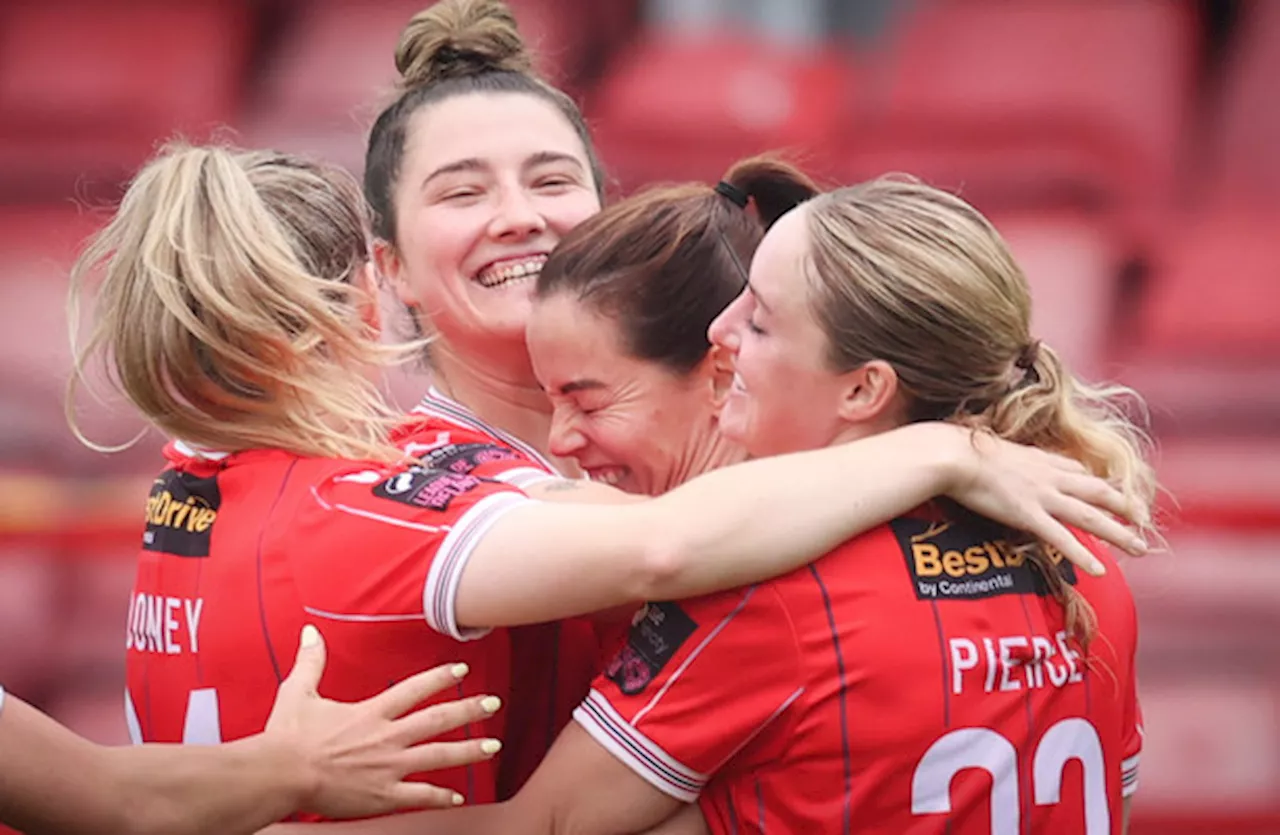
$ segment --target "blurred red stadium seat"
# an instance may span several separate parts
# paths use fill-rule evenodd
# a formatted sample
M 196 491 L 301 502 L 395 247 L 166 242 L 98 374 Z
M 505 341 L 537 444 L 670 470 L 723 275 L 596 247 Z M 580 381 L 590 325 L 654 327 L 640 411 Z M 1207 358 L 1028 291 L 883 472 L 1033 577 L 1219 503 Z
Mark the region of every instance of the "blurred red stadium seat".
M 940 187 L 959 188 L 979 202 L 1015 205 L 1071 204 L 1093 207 L 1146 207 L 1172 194 L 1197 69 L 1195 15 L 1192 5 L 1178 0 L 1130 0 L 1120 3 L 1053 0 L 1013 3 L 996 0 L 941 0 L 914 5 L 880 50 L 868 55 L 860 107 L 850 109 L 842 138 L 841 180 L 858 180 L 890 170 L 908 171 Z
M 1160 481 L 1167 493 L 1162 499 L 1162 512 L 1171 526 L 1241 532 L 1254 531 L 1280 531 L 1280 433 L 1269 436 L 1249 437 L 1212 436 L 1168 437 L 1161 439 L 1155 460 Z
M 44 469 L 75 468 L 118 469 L 137 465 L 138 459 L 154 455 L 154 442 L 143 444 L 130 453 L 106 457 L 82 447 L 72 435 L 63 416 L 64 390 L 71 366 L 66 314 L 69 270 L 80 247 L 104 220 L 100 215 L 67 204 L 0 208 L 0 411 L 7 431 L 0 436 L 0 466 L 38 466 Z M 95 439 L 117 442 L 128 439 L 141 428 L 141 423 L 127 408 L 97 403 L 89 394 L 80 397 L 85 428 Z M 101 368 L 90 367 L 87 376 L 96 392 L 107 390 Z
M 1216 132 L 1210 144 L 1210 197 L 1212 201 L 1250 202 L 1280 205 L 1280 108 L 1276 103 L 1276 85 L 1280 75 L 1280 4 L 1254 0 L 1247 4 L 1239 22 L 1237 42 L 1228 57 L 1219 111 L 1215 115 Z
M 1280 212 L 1222 208 L 1199 216 L 1171 230 L 1166 245 L 1156 258 L 1148 303 L 1144 306 L 1140 332 L 1144 349 L 1171 358 L 1225 358 L 1237 363 L 1280 362 L 1280 247 Z
M 238 116 L 241 87 L 250 49 L 253 21 L 248 0 L 183 0 L 117 0 L 108 4 L 89 0 L 50 0 L 0 4 L 0 110 L 6 115 L 0 125 L 0 181 L 5 198 L 62 196 L 104 181 L 114 183 L 131 173 L 150 153 L 156 143 L 178 132 L 197 140 Z
M 1276 312 L 1280 307 L 1280 212 L 1223 207 L 1200 211 L 1169 226 L 1153 258 L 1151 273 L 1135 313 L 1130 342 L 1120 352 L 1117 373 L 1149 399 L 1156 424 L 1168 430 L 1237 434 L 1242 431 L 1275 433 L 1280 424 L 1280 331 Z
M 840 110 L 849 98 L 851 72 L 840 54 L 830 48 L 816 50 L 783 46 L 749 34 L 691 34 L 651 31 L 623 50 L 590 99 L 589 115 L 607 169 L 627 189 L 656 180 L 716 180 L 734 160 L 766 150 L 785 149 L 820 175 L 827 166 L 813 154 L 831 146 Z
M 401 31 L 412 16 L 426 5 L 422 0 L 389 0 L 375 4 L 357 0 L 315 0 L 297 5 L 295 17 L 276 52 L 265 67 L 244 130 L 247 145 L 320 156 L 358 171 L 362 169 L 366 133 L 383 104 L 390 100 L 397 77 L 393 55 Z

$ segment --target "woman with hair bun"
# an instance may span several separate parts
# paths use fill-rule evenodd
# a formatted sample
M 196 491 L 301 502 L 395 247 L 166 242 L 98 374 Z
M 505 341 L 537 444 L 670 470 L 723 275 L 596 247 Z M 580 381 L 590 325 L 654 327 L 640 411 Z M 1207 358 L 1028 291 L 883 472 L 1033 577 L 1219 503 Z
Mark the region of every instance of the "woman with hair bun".
M 367 148 L 364 188 L 374 215 L 374 259 L 410 312 L 419 334 L 431 338 L 426 358 L 435 382 L 414 410 L 417 421 L 394 436 L 403 448 L 441 466 L 468 467 L 479 449 L 488 459 L 483 473 L 522 486 L 581 473 L 574 461 L 550 454 L 551 407 L 534 374 L 524 340 L 534 284 L 548 257 L 566 235 L 601 209 L 605 178 L 584 119 L 575 102 L 537 76 L 510 9 L 498 0 L 442 0 L 412 18 L 395 52 L 402 78 L 400 93 L 375 121 Z M 511 631 L 513 670 L 499 796 L 509 796 L 529 775 L 576 707 L 612 646 L 620 639 L 617 623 L 563 620 Z M 897 462 L 901 473 L 933 467 L 932 452 L 921 447 Z M 551 620 L 564 612 L 543 611 L 539 620 Z M 515 622 L 501 618 L 484 623 L 498 627 Z
M 601 209 L 605 178 L 584 119 L 573 100 L 538 77 L 509 6 L 496 0 L 443 0 L 416 14 L 403 32 L 394 58 L 401 75 L 399 96 L 380 114 L 369 137 L 364 180 L 365 194 L 373 209 L 376 262 L 407 308 L 416 331 L 432 338 L 426 357 L 434 383 L 415 409 L 426 421 L 396 437 L 411 452 L 445 437 L 453 445 L 490 444 L 509 453 L 506 478 L 520 485 L 577 473 L 570 462 L 553 460 L 547 453 L 548 407 L 530 369 L 523 339 L 533 280 L 562 235 Z M 501 765 L 500 796 L 509 796 L 528 777 L 584 693 L 619 628 L 577 620 L 513 629 L 512 712 Z
M 839 546 L 815 563 L 773 580 L 692 600 L 650 602 L 531 781 L 509 803 L 329 828 L 336 833 L 571 832 L 883 832 L 1017 833 L 1024 830 L 1121 834 L 1136 780 L 1141 734 L 1134 679 L 1136 623 L 1132 598 L 1110 554 L 1092 537 L 1057 530 L 1052 540 L 944 502 L 928 502 Z M 720 184 L 656 188 L 611 207 L 568 234 L 539 275 L 528 333 L 530 358 L 554 405 L 552 450 L 577 457 L 597 479 L 655 496 L 748 457 L 783 455 L 945 422 L 975 441 L 1014 440 L 1057 452 L 1116 484 L 1137 517 L 1147 520 L 1154 486 L 1139 432 L 1117 407 L 1124 389 L 1092 389 L 1073 379 L 1029 332 L 1030 300 L 1025 280 L 992 226 L 958 198 L 913 182 L 879 181 L 821 196 L 798 171 L 770 159 L 740 162 Z M 1111 569 L 1102 577 L 1084 576 L 1063 559 L 1059 544 L 1084 547 Z

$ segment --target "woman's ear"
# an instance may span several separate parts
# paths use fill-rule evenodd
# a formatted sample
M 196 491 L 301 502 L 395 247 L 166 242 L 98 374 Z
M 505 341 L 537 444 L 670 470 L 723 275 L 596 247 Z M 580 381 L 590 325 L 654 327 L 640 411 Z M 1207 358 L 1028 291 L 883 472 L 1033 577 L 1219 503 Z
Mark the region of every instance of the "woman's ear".
M 878 424 L 895 419 L 900 400 L 900 388 L 898 375 L 891 364 L 882 360 L 872 360 L 847 373 L 848 384 L 838 404 L 838 415 L 844 421 L 851 424 Z
M 723 405 L 732 384 L 734 373 L 734 368 L 731 354 L 721 346 L 713 345 L 702 362 L 701 373 L 706 374 L 712 404 L 717 412 Z
M 416 307 L 418 303 L 406 279 L 401 261 L 393 245 L 384 240 L 379 239 L 374 242 L 373 249 L 373 262 L 379 274 L 388 280 L 398 299 L 405 305 L 410 308 Z
M 360 319 L 374 334 L 381 335 L 382 331 L 382 320 L 380 300 L 380 289 L 377 270 L 373 261 L 368 261 L 358 269 L 352 281 L 364 296 L 363 300 L 360 306 Z

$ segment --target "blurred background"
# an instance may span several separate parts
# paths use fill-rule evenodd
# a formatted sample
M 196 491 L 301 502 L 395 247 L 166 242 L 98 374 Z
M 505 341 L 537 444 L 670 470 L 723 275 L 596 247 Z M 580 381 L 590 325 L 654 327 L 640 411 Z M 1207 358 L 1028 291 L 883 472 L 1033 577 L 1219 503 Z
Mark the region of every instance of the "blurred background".
M 828 182 L 849 182 L 897 169 L 959 191 L 993 217 L 1021 260 L 1035 290 L 1037 330 L 1085 376 L 1129 382 L 1148 398 L 1159 451 L 1171 552 L 1127 564 L 1142 616 L 1141 691 L 1148 725 L 1134 833 L 1280 833 L 1280 279 L 1280 1 L 1253 0 L 511 0 L 547 76 L 582 100 L 618 195 L 657 179 L 716 179 L 736 157 L 782 147 Z M 111 457 L 83 448 L 65 426 L 62 394 L 69 368 L 64 301 L 73 254 L 158 142 L 175 134 L 320 154 L 360 171 L 365 130 L 389 94 L 398 31 L 426 0 L 4 0 L 0 5 L 0 647 L 0 683 L 99 741 L 123 742 L 123 620 L 147 485 L 158 464 L 156 437 Z M 109 396 L 80 409 L 87 431 L 99 442 L 126 442 L 141 426 Z M 408 378 L 399 385 L 412 398 L 423 382 Z

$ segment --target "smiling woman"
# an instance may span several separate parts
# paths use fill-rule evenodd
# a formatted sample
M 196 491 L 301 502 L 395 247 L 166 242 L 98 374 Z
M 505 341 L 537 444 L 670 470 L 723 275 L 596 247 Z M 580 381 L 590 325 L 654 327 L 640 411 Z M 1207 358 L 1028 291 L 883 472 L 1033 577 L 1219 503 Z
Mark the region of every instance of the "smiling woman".
M 797 201 L 814 193 L 816 187 L 802 172 L 774 158 L 756 157 L 737 163 L 724 177 L 725 186 L 753 201 L 758 213 L 752 214 L 709 185 L 693 184 L 652 188 L 583 223 L 561 243 L 540 274 L 526 340 L 536 371 L 548 390 L 554 413 L 549 445 L 554 454 L 574 457 L 591 478 L 631 492 L 659 496 L 698 473 L 743 459 L 742 449 L 720 436 L 715 411 L 733 375 L 722 352 L 713 350 L 706 333 L 711 322 L 743 289 L 748 264 L 766 226 Z
M 431 361 L 438 378 L 456 380 L 483 364 L 482 373 L 513 384 L 528 379 L 523 339 L 532 281 L 562 235 L 600 209 L 601 172 L 581 112 L 567 96 L 536 77 L 510 11 L 503 3 L 482 2 L 441 2 L 417 15 L 403 33 L 395 58 L 402 75 L 402 94 L 378 119 L 371 133 L 364 186 L 374 211 L 378 261 L 422 331 L 435 336 Z
M 460 444 L 500 449 L 511 461 L 500 477 L 523 486 L 557 471 L 576 472 L 571 463 L 549 461 L 544 454 L 549 421 L 546 401 L 531 370 L 523 339 L 533 283 L 552 249 L 571 228 L 600 210 L 603 176 L 581 111 L 567 95 L 538 78 L 510 8 L 496 0 L 443 0 L 416 14 L 403 31 L 394 59 L 402 75 L 400 94 L 380 115 L 372 130 L 366 155 L 365 195 L 374 212 L 375 260 L 409 311 L 418 333 L 432 338 L 428 357 L 434 384 L 416 410 L 432 422 L 402 439 L 411 452 Z M 597 666 L 601 646 L 592 624 L 577 621 L 513 629 L 513 707 L 501 782 L 508 791 L 529 774 L 584 692 Z

